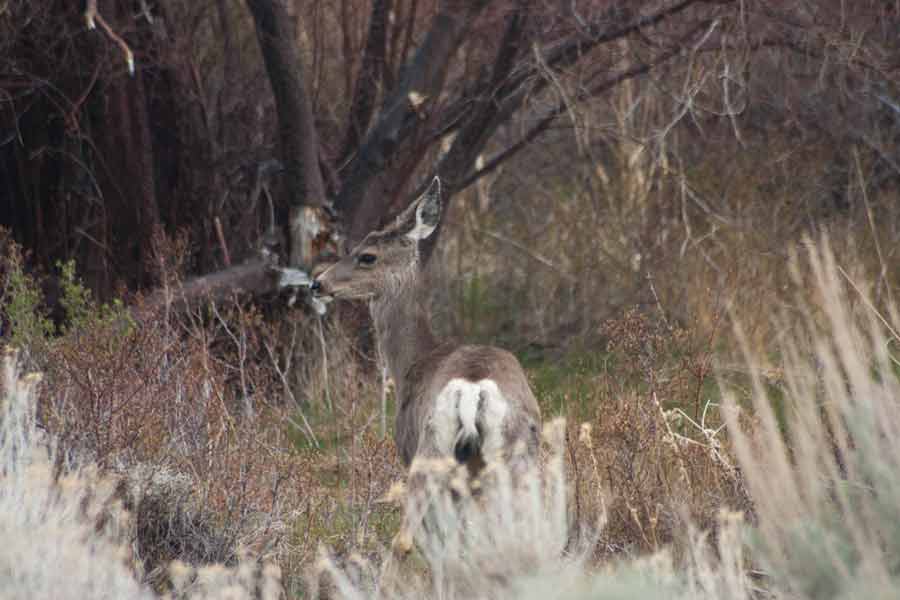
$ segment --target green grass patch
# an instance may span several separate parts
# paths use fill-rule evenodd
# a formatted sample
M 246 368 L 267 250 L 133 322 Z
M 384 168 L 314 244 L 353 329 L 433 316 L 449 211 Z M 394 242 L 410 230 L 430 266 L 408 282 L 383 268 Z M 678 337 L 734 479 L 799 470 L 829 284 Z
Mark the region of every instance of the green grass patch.
M 609 352 L 597 351 L 580 351 L 567 354 L 558 359 L 546 359 L 533 354 L 524 353 L 519 357 L 528 375 L 532 389 L 540 404 L 545 419 L 555 416 L 563 416 L 583 420 L 591 417 L 602 400 L 603 392 L 607 387 L 604 382 L 605 378 L 613 376 L 616 371 L 616 357 Z

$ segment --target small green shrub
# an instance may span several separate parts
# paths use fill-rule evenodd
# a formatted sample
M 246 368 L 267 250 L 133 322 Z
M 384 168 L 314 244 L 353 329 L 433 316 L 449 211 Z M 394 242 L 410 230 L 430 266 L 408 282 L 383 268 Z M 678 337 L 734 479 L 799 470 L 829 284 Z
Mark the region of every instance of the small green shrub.
M 94 326 L 103 325 L 116 325 L 120 327 L 120 339 L 126 339 L 136 323 L 121 299 L 117 298 L 110 303 L 98 303 L 91 292 L 83 283 L 76 273 L 76 266 L 74 260 L 57 263 L 61 290 L 60 303 L 65 313 L 65 320 L 62 326 L 62 333 L 69 334 L 87 330 Z
M 0 299 L 0 307 L 6 326 L 4 336 L 9 343 L 20 350 L 20 358 L 27 369 L 41 369 L 55 328 L 45 310 L 43 294 L 37 281 L 25 271 L 24 260 L 20 247 L 13 242 L 8 243 L 1 261 L 3 275 L 2 292 Z

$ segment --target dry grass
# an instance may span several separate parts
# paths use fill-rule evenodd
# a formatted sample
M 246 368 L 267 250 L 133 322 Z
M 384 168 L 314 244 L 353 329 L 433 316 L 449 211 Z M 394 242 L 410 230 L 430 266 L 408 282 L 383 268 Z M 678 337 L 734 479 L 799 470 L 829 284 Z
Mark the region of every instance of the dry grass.
M 685 556 L 688 530 L 692 526 L 716 533 L 718 513 L 723 509 L 750 510 L 751 503 L 744 490 L 739 471 L 732 463 L 723 434 L 709 440 L 700 440 L 677 433 L 660 407 L 648 396 L 627 395 L 604 406 L 603 414 L 593 421 L 569 425 L 567 456 L 571 482 L 573 519 L 580 523 L 603 521 L 604 525 L 597 541 L 595 556 L 600 561 L 632 557 L 670 547 L 677 558 Z
M 39 379 L 35 374 L 19 379 L 15 353 L 9 353 L 4 360 L 2 419 L 0 423 L 0 522 L 4 543 L 0 549 L 1 596 L 5 598 L 111 598 L 132 599 L 157 597 L 149 587 L 139 580 L 144 566 L 132 543 L 140 538 L 140 518 L 136 519 L 125 510 L 122 501 L 122 477 L 105 474 L 93 463 L 72 464 L 59 454 L 55 439 L 37 427 L 36 410 L 36 387 Z M 279 598 L 281 587 L 278 569 L 248 561 L 232 569 L 219 566 L 203 569 L 185 567 L 177 563 L 164 565 L 171 574 L 170 596 L 180 598 Z
M 900 430 L 900 389 L 893 346 L 898 342 L 897 313 L 877 314 L 866 297 L 858 303 L 859 286 L 851 290 L 828 244 L 809 244 L 809 252 L 794 261 L 795 276 L 809 268 L 811 286 L 795 305 L 804 307 L 802 321 L 781 321 L 796 335 L 783 345 L 784 397 L 772 397 L 764 373 L 751 367 L 753 417 L 748 419 L 745 398 L 732 389 L 725 394 L 727 426 L 735 450 L 736 464 L 751 498 L 752 516 L 721 509 L 712 536 L 692 527 L 681 539 L 681 551 L 660 547 L 649 557 L 608 562 L 598 571 L 587 567 L 591 544 L 573 545 L 570 504 L 563 495 L 542 493 L 543 487 L 535 485 L 530 493 L 505 496 L 499 505 L 512 515 L 538 505 L 538 512 L 529 514 L 529 526 L 512 527 L 501 518 L 492 523 L 490 507 L 464 508 L 435 499 L 457 536 L 426 532 L 419 541 L 430 575 L 395 594 L 401 597 L 486 597 L 641 598 L 806 598 L 893 597 L 900 574 L 896 564 L 900 498 L 897 434 Z M 657 492 L 657 506 L 691 494 L 690 485 L 714 480 L 691 468 L 700 454 L 720 471 L 727 446 L 689 444 L 680 450 L 660 417 L 656 427 L 665 430 L 660 447 L 670 446 L 669 456 L 656 452 L 653 443 L 640 447 L 642 456 L 630 457 L 637 470 L 650 470 L 670 496 Z M 600 441 L 612 455 L 631 444 L 618 436 L 596 438 L 592 426 L 569 430 L 569 437 L 576 435 L 598 474 L 604 451 L 592 452 Z M 633 515 L 642 540 L 664 525 L 665 519 L 652 516 L 641 523 L 641 509 L 654 501 L 625 495 L 624 510 Z M 358 582 L 340 578 L 336 596 L 348 598 L 379 597 L 378 581 Z M 622 402 L 623 420 L 606 431 L 647 430 L 645 416 Z M 605 495 L 594 486 L 586 486 L 606 508 L 625 488 L 612 489 Z M 550 548 L 551 553 L 538 559 L 507 550 L 511 548 Z M 560 454 L 544 476 L 560 482 Z M 466 549 L 458 554 L 445 548 L 448 538 Z M 499 556 L 504 569 L 498 576 L 494 569 Z M 726 467 L 724 474 L 736 478 L 738 472 Z M 672 484 L 681 484 L 682 492 L 672 494 Z M 715 487 L 703 492 L 716 497 Z M 591 539 L 582 532 L 575 539 Z
M 500 468 L 475 498 L 453 469 L 432 472 L 433 527 L 418 532 L 415 555 L 400 563 L 387 549 L 400 521 L 400 508 L 383 497 L 402 475 L 389 438 L 382 438 L 379 383 L 339 331 L 286 320 L 278 330 L 252 308 L 238 302 L 196 309 L 183 321 L 150 315 L 141 325 L 117 317 L 85 318 L 56 337 L 43 339 L 44 380 L 20 379 L 8 362 L 0 448 L 3 460 L 0 513 L 5 538 L 37 541 L 0 548 L 0 571 L 10 595 L 93 597 L 265 597 L 311 595 L 344 598 L 540 598 L 757 598 L 763 596 L 810 598 L 890 594 L 895 587 L 900 496 L 898 379 L 896 373 L 897 313 L 875 312 L 858 271 L 841 267 L 826 243 L 811 244 L 793 263 L 794 287 L 804 292 L 777 317 L 779 353 L 759 356 L 752 340 L 745 343 L 746 378 L 723 378 L 721 390 L 712 385 L 721 333 L 685 331 L 659 314 L 632 312 L 604 325 L 610 359 L 605 372 L 580 379 L 577 405 L 591 408 L 580 420 L 550 424 L 545 466 L 514 486 Z
M 391 537 L 399 519 L 397 505 L 379 501 L 401 474 L 392 443 L 382 434 L 382 413 L 375 382 L 340 330 L 300 315 L 266 315 L 241 299 L 195 304 L 185 311 L 138 301 L 129 309 L 97 304 L 72 273 L 60 275 L 66 315 L 56 332 L 33 325 L 41 313 L 39 287 L 24 271 L 24 263 L 13 244 L 5 264 L 4 314 L 24 349 L 19 358 L 43 369 L 37 418 L 56 442 L 58 470 L 90 467 L 115 483 L 116 496 L 134 518 L 131 543 L 141 579 L 160 592 L 173 586 L 170 564 L 176 559 L 195 569 L 208 565 L 236 565 L 242 556 L 279 564 L 289 591 L 300 592 L 304 573 L 323 544 L 342 554 L 378 549 Z M 178 244 L 160 253 L 161 276 L 171 290 L 177 287 Z
M 727 415 L 736 451 L 758 514 L 757 543 L 760 559 L 777 589 L 804 598 L 825 598 L 890 595 L 899 583 L 897 532 L 900 483 L 898 436 L 900 429 L 900 382 L 897 375 L 898 314 L 894 305 L 885 313 L 876 312 L 862 281 L 847 281 L 846 271 L 826 241 L 819 244 L 807 243 L 805 251 L 791 262 L 796 281 L 810 281 L 811 296 L 798 322 L 789 320 L 795 313 L 782 314 L 782 327 L 794 333 L 783 345 L 785 411 L 784 433 L 760 376 L 753 377 L 752 409 L 760 424 L 757 431 L 746 432 L 737 422 L 742 411 L 740 398 L 730 394 Z

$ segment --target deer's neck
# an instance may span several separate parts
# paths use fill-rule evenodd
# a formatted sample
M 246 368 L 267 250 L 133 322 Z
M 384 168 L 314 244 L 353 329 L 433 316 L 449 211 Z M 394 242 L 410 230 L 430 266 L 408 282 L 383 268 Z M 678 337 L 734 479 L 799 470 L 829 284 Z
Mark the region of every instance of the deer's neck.
M 434 350 L 438 343 L 430 327 L 430 318 L 421 294 L 416 285 L 411 285 L 371 302 L 371 310 L 380 352 L 388 367 L 397 389 L 398 399 L 404 400 L 412 382 L 407 382 L 406 377 L 414 363 Z

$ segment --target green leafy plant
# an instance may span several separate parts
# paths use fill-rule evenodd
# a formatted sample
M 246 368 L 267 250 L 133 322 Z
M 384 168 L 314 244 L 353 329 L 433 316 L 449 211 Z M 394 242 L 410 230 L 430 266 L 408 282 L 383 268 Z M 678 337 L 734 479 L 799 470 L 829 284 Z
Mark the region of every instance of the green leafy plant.
M 75 261 L 71 260 L 64 262 L 57 262 L 61 292 L 60 302 L 65 312 L 65 321 L 62 328 L 64 333 L 71 333 L 85 330 L 95 325 L 109 325 L 116 324 L 122 327 L 120 339 L 125 339 L 135 326 L 134 320 L 120 298 L 116 298 L 110 303 L 100 303 L 95 300 L 91 292 L 77 275 Z
M 13 242 L 8 242 L 2 262 L 3 279 L 2 298 L 0 302 L 5 326 L 4 336 L 8 342 L 20 350 L 20 358 L 29 370 L 42 368 L 50 340 L 55 328 L 52 322 L 46 313 L 43 294 L 37 281 L 25 271 L 23 254 L 20 247 Z

